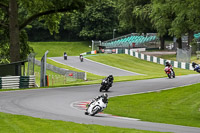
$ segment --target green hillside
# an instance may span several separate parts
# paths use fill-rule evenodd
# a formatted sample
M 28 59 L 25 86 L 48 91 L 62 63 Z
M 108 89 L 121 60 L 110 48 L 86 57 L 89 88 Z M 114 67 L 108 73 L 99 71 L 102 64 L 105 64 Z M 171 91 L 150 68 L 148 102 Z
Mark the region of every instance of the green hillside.
M 48 56 L 49 57 L 56 57 L 63 56 L 63 53 L 66 52 L 67 52 L 68 56 L 76 56 L 81 54 L 79 53 L 88 52 L 86 51 L 91 51 L 91 48 L 89 47 L 91 44 L 91 42 L 30 42 L 30 46 L 33 48 L 35 53 L 37 53 L 36 57 L 42 57 L 47 50 L 49 51 Z

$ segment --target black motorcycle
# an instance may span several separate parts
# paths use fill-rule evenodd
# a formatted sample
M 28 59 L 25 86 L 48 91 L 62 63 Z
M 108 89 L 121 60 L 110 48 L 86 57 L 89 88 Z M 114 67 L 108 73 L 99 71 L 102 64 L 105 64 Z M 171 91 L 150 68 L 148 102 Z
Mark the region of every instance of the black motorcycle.
M 83 56 L 80 56 L 80 61 L 83 62 Z
M 102 92 L 102 90 L 108 91 L 111 86 L 112 86 L 112 82 L 110 82 L 106 79 L 103 79 L 101 85 L 100 90 L 98 91 Z
M 68 53 L 64 52 L 64 60 L 67 60 L 67 54 Z

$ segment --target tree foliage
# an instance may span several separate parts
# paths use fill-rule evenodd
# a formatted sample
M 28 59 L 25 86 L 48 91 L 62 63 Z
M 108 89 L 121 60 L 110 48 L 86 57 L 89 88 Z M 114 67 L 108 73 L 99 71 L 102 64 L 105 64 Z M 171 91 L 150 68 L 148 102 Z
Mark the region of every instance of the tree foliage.
M 194 32 L 200 30 L 199 27 L 200 21 L 199 16 L 200 6 L 200 2 L 197 0 L 152 0 L 152 11 L 151 16 L 150 16 L 153 23 L 159 34 L 162 36 L 167 33 L 169 33 L 169 35 L 177 37 L 179 39 L 181 39 L 181 36 L 187 34 L 189 37 L 188 41 L 189 43 L 192 41 Z
M 60 14 L 56 14 L 58 13 L 69 12 L 75 10 L 80 10 L 84 9 L 85 5 L 88 3 L 92 2 L 92 0 L 41 0 L 1 0 L 0 5 L 0 31 L 5 37 L 6 35 L 5 40 L 1 39 L 1 45 L 8 45 L 9 47 L 9 51 L 10 55 L 6 55 L 11 62 L 13 62 L 18 61 L 24 59 L 21 57 L 25 57 L 27 53 L 21 51 L 25 49 L 23 48 L 28 48 L 30 47 L 23 47 L 28 44 L 27 43 L 23 45 L 19 45 L 22 44 L 24 39 L 20 38 L 20 35 L 25 33 L 20 33 L 25 27 L 35 20 L 39 18 L 39 20 L 44 20 L 44 24 L 48 27 L 51 33 L 53 33 L 53 31 L 58 32 L 59 24 L 61 18 Z M 9 31 L 9 34 L 6 34 L 6 31 Z M 20 57 L 20 53 L 22 54 Z M 22 41 L 21 43 L 19 42 Z M 30 53 L 30 48 L 29 50 Z
M 118 24 L 117 17 L 117 13 L 114 2 L 113 2 L 110 0 L 97 0 L 99 1 L 95 3 L 88 6 L 86 6 L 84 13 L 81 14 L 81 27 L 80 36 L 89 39 L 108 39 L 109 36 L 111 39 L 112 35 L 113 29 L 117 28 Z
M 120 26 L 122 30 L 125 29 L 126 29 L 132 32 L 137 32 L 141 33 L 144 32 L 144 33 L 153 31 L 152 25 L 151 25 L 149 17 L 148 18 L 149 12 L 149 7 L 148 5 L 152 2 L 149 0 L 119 0 L 118 3 L 118 9 L 120 12 L 119 16 Z

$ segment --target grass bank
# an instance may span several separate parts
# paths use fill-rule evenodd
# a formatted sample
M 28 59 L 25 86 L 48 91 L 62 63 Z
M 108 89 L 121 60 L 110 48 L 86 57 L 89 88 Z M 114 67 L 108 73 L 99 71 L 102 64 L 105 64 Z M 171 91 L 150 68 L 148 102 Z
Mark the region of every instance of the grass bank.
M 103 112 L 119 116 L 129 117 L 133 118 L 137 118 L 143 121 L 147 121 L 154 122 L 164 123 L 180 125 L 198 127 L 200 127 L 200 84 L 196 84 L 188 86 L 175 88 L 175 89 L 159 91 L 160 92 L 154 92 L 142 94 L 129 95 L 125 96 L 114 97 L 109 99 L 109 107 Z
M 139 80 L 144 79 L 159 78 L 166 77 L 166 75 L 164 71 L 164 65 L 159 64 L 150 62 L 133 57 L 128 55 L 122 54 L 110 54 L 104 55 L 100 54 L 97 56 L 88 56 L 87 58 L 92 60 L 95 61 L 108 65 L 126 70 L 133 72 L 135 72 L 144 75 L 126 76 L 115 77 L 115 81 L 122 81 Z M 174 68 L 176 75 L 178 76 L 190 74 L 196 74 L 194 71 L 177 68 Z
M 68 57 L 69 56 L 76 56 L 81 54 L 79 53 L 88 52 L 86 51 L 91 51 L 91 48 L 88 46 L 91 45 L 91 42 L 30 42 L 29 45 L 33 48 L 35 53 L 37 53 L 36 57 L 42 57 L 47 50 L 49 51 L 48 55 L 46 56 L 51 57 L 56 57 L 63 56 L 63 53 L 66 52 L 67 52 Z
M 114 133 L 122 133 L 126 132 L 127 133 L 158 133 L 160 132 L 150 131 L 146 131 L 133 129 L 123 128 L 111 127 L 107 126 L 93 125 L 79 124 L 71 122 L 67 122 L 55 120 L 50 120 L 37 118 L 29 117 L 30 116 L 13 115 L 4 113 L 0 113 L 0 132 L 3 133 L 67 133 L 100 133 L 105 132 Z

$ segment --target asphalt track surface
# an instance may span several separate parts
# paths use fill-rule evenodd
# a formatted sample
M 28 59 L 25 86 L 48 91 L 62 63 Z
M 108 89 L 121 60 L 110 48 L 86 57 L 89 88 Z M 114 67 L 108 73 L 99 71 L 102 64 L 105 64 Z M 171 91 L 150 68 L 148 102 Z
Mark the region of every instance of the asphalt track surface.
M 92 61 L 88 59 L 84 58 L 84 61 L 82 62 L 80 62 L 80 60 L 78 56 L 68 56 L 68 59 L 66 60 L 63 59 L 63 57 L 53 57 L 49 58 L 57 62 L 73 67 L 78 69 L 81 70 L 92 73 L 98 75 L 103 76 L 107 76 L 111 74 L 114 76 L 127 76 L 136 75 L 140 75 L 140 74 L 128 71 L 113 67 L 107 65 Z
M 167 132 L 186 133 L 200 133 L 200 128 L 191 127 L 166 124 L 147 122 L 142 121 L 135 119 L 119 117 L 110 115 L 102 114 L 98 114 L 94 116 L 90 116 L 84 115 L 84 111 L 76 107 L 76 103 L 81 103 L 85 101 L 89 101 L 98 95 L 103 94 L 99 92 L 100 84 L 90 85 L 69 87 L 53 88 L 39 89 L 12 91 L 0 92 L 0 112 L 5 112 L 7 113 L 24 115 L 41 118 L 56 120 L 70 121 L 78 123 L 94 124 L 119 127 L 128 128 L 132 128 L 146 130 Z M 113 86 L 108 93 L 109 97 L 117 96 L 121 95 L 130 94 L 158 91 L 165 89 L 197 83 L 199 83 L 200 79 L 199 80 L 200 74 L 193 74 L 195 75 L 178 76 L 174 79 L 163 78 L 155 79 L 143 80 L 124 82 L 117 82 L 113 84 Z M 109 102 L 108 107 L 109 109 Z

